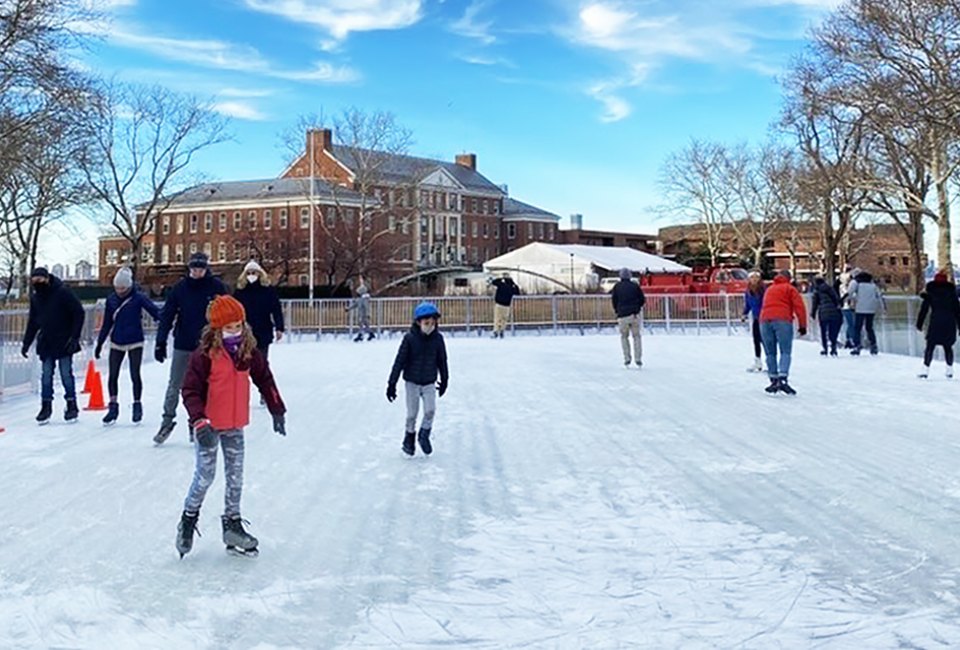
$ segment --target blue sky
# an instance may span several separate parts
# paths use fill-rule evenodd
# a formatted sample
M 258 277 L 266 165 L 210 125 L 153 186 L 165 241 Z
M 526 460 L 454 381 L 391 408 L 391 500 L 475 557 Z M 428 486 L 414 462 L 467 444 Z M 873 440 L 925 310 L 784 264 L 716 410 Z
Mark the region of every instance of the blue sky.
M 111 22 L 84 62 L 103 74 L 148 83 L 159 83 L 206 98 L 221 112 L 231 116 L 234 141 L 211 150 L 197 160 L 197 170 L 222 181 L 278 176 L 289 159 L 279 136 L 303 114 L 321 111 L 332 115 L 349 106 L 393 112 L 414 133 L 413 153 L 447 159 L 466 151 L 478 153 L 479 169 L 496 183 L 508 183 L 511 195 L 566 217 L 575 211 L 584 214 L 586 227 L 651 231 L 664 224 L 655 216 L 658 170 L 666 157 L 696 137 L 731 142 L 764 139 L 780 108 L 777 75 L 803 47 L 806 30 L 837 4 L 837 0 L 203 0 L 102 0 Z

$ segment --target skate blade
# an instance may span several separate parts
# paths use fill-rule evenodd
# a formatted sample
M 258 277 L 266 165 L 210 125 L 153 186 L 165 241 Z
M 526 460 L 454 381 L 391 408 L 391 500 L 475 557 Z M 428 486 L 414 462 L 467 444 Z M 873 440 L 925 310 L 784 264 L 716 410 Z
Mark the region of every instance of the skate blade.
M 244 549 L 234 546 L 227 546 L 226 549 L 227 554 L 239 557 L 253 558 L 258 557 L 259 553 L 258 548 L 250 549 Z

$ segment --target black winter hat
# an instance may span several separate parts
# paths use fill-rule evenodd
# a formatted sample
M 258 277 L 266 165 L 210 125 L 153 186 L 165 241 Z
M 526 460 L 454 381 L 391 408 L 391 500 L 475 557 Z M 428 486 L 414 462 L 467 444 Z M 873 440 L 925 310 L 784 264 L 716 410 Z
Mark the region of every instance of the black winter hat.
M 189 259 L 188 266 L 189 268 L 206 269 L 208 266 L 209 260 L 206 254 L 198 251 L 192 254 Z
M 44 267 L 40 266 L 33 269 L 31 273 L 31 278 L 49 278 L 50 274 L 48 270 Z

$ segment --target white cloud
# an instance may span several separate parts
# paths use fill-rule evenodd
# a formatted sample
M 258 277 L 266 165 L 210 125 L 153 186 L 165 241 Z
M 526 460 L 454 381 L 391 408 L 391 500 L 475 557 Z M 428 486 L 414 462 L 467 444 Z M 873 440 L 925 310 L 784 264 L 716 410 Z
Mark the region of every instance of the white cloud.
M 213 111 L 225 116 L 242 120 L 253 121 L 262 121 L 267 119 L 266 115 L 250 103 L 241 101 L 220 101 L 212 103 L 209 108 Z
M 353 32 L 398 29 L 408 27 L 421 20 L 423 0 L 244 0 L 245 6 L 252 10 L 281 17 L 294 22 L 318 27 L 329 33 L 335 40 L 344 40 Z
M 478 20 L 478 15 L 486 8 L 488 3 L 484 0 L 472 0 L 466 9 L 462 17 L 450 25 L 450 30 L 454 33 L 472 39 L 479 41 L 482 45 L 490 45 L 496 42 L 496 37 L 490 33 L 492 26 L 492 21 L 482 21 Z
M 621 90 L 638 86 L 644 82 L 650 71 L 650 67 L 645 65 L 635 65 L 628 76 L 596 83 L 586 88 L 586 93 L 603 104 L 604 110 L 600 117 L 600 122 L 609 123 L 620 121 L 628 117 L 632 112 L 632 106 L 620 94 Z

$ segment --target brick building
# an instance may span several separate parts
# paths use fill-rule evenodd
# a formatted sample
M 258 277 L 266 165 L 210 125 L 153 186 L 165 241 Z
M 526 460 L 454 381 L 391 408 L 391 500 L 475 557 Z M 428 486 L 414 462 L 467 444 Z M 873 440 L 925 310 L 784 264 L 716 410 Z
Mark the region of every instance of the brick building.
M 571 229 L 560 231 L 560 243 L 567 245 L 582 245 L 608 247 L 627 247 L 651 254 L 658 254 L 658 236 L 656 235 L 612 231 L 590 230 L 583 228 L 582 214 L 571 215 Z
M 458 155 L 450 162 L 357 149 L 333 144 L 330 130 L 309 130 L 305 150 L 277 179 L 212 183 L 196 186 L 179 195 L 157 219 L 155 230 L 144 246 L 141 269 L 142 283 L 154 287 L 168 285 L 183 274 L 184 265 L 193 251 L 208 253 L 215 273 L 231 281 L 249 259 L 258 259 L 280 284 L 307 285 L 309 273 L 311 197 L 314 207 L 315 278 L 318 285 L 348 282 L 364 271 L 376 287 L 417 271 L 446 266 L 479 265 L 486 260 L 534 241 L 556 241 L 560 217 L 507 196 L 506 189 L 493 183 L 478 171 L 476 154 Z M 107 282 L 129 255 L 129 246 L 121 239 L 107 237 L 100 240 L 100 281 Z

